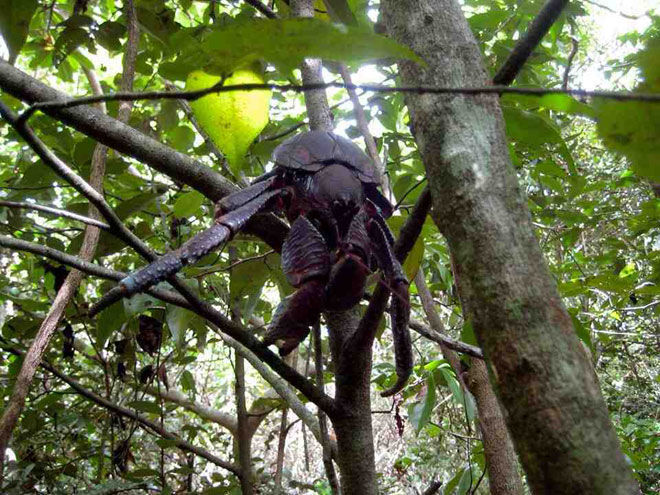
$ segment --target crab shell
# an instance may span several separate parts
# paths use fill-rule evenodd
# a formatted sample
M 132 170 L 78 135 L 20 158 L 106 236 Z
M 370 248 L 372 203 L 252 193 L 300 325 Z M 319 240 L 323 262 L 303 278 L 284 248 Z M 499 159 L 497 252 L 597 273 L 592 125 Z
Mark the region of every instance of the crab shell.
M 364 185 L 367 197 L 377 205 L 385 218 L 392 215 L 392 205 L 377 189 L 381 181 L 381 177 L 372 160 L 354 143 L 350 140 L 327 131 L 315 130 L 293 136 L 282 143 L 273 151 L 273 157 L 276 167 L 300 171 L 308 173 L 314 173 L 331 164 L 340 164 L 352 170 Z

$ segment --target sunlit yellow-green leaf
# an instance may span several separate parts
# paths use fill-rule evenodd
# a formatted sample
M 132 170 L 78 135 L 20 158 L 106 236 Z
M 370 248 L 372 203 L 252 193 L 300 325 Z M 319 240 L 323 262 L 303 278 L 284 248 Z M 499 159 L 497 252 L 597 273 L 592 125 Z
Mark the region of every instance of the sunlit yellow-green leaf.
M 235 171 L 241 168 L 249 147 L 269 121 L 269 104 L 271 96 L 271 91 L 267 90 L 257 91 L 235 91 L 208 95 L 195 101 L 191 105 L 196 118 L 201 126 L 226 157 L 231 167 Z M 210 87 L 217 83 L 221 78 L 199 71 L 193 71 L 188 77 L 186 85 L 187 90 L 195 90 Z M 252 83 L 263 83 L 264 79 L 259 73 L 249 69 L 239 69 L 226 79 L 225 85 Z
M 597 113 L 598 131 L 607 147 L 623 154 L 630 160 L 632 168 L 637 174 L 660 183 L 660 104 L 637 101 L 616 101 L 600 99 L 593 103 Z M 640 92 L 660 92 L 660 73 L 658 61 L 660 57 L 660 38 L 653 38 L 638 56 L 639 62 L 644 81 L 635 89 Z

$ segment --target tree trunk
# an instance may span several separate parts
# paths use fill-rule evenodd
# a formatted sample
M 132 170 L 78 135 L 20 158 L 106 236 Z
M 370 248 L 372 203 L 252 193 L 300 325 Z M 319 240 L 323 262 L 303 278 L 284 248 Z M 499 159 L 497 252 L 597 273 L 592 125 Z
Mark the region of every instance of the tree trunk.
M 340 413 L 331 418 L 333 427 L 336 434 L 338 451 L 338 462 L 340 473 L 342 495 L 374 495 L 378 493 L 376 479 L 371 413 L 370 390 L 370 378 L 372 362 L 372 354 L 371 347 L 356 355 L 351 363 L 346 363 L 341 352 L 345 339 L 355 330 L 358 319 L 357 308 L 345 312 L 327 313 L 326 319 L 331 332 L 331 351 L 336 370 L 335 377 L 335 399 Z
M 563 305 L 533 232 L 529 213 L 509 159 L 502 117 L 496 96 L 448 96 L 411 94 L 406 98 L 414 134 L 425 165 L 433 200 L 433 219 L 447 239 L 456 267 L 459 293 L 466 317 L 470 320 L 490 366 L 491 379 L 506 413 L 508 426 L 534 493 L 571 494 L 630 494 L 638 491 L 618 444 L 593 369 L 583 353 L 569 317 Z M 382 0 L 382 15 L 390 36 L 410 47 L 429 64 L 426 68 L 408 61 L 400 64 L 402 83 L 409 86 L 468 87 L 488 84 L 479 49 L 456 0 Z

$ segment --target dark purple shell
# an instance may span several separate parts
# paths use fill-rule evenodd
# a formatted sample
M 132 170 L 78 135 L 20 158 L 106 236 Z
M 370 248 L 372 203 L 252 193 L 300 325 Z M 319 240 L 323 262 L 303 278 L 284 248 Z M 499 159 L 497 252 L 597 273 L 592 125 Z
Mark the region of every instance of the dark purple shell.
M 295 135 L 280 144 L 274 151 L 273 156 L 276 166 L 293 169 L 301 169 L 311 172 L 315 172 L 327 165 L 333 163 L 340 163 L 356 171 L 359 178 L 363 183 L 379 184 L 380 179 L 371 159 L 355 144 L 350 140 L 326 131 L 317 130 Z

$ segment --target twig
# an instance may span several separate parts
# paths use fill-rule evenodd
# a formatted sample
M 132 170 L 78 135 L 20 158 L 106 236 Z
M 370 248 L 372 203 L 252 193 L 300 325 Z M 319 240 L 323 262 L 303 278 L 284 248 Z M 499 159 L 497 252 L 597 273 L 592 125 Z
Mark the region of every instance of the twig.
M 480 348 L 451 338 L 445 335 L 437 333 L 428 326 L 422 322 L 411 318 L 410 327 L 421 335 L 435 342 L 455 351 L 480 359 L 484 359 L 483 352 Z
M 610 12 L 621 16 L 629 19 L 636 20 L 649 15 L 648 11 L 646 14 L 636 15 L 629 14 L 619 11 L 617 11 L 605 5 L 596 2 L 592 0 L 585 0 L 585 2 L 592 5 Z
M 568 0 L 548 0 L 544 5 L 539 13 L 532 22 L 528 30 L 522 38 L 517 43 L 512 52 L 494 77 L 493 82 L 498 85 L 508 85 L 513 81 L 526 61 L 561 13 L 564 7 L 568 4 Z
M 571 51 L 568 57 L 566 66 L 563 77 L 562 85 L 562 89 L 566 90 L 568 86 L 568 81 L 570 72 L 574 58 L 577 53 L 579 47 L 578 40 L 571 36 L 571 41 L 572 47 Z
M 48 363 L 44 361 L 39 365 L 63 381 L 79 394 L 94 403 L 119 415 L 136 421 L 149 430 L 164 438 L 173 440 L 176 446 L 182 450 L 193 453 L 234 474 L 240 477 L 240 471 L 238 467 L 233 464 L 223 460 L 203 449 L 193 445 L 185 441 L 173 433 L 163 428 L 157 424 L 141 416 L 136 412 L 113 403 L 89 390 Z M 7 351 L 18 356 L 24 355 L 23 351 L 1 344 L 2 348 Z
M 68 218 L 101 228 L 101 229 L 108 230 L 110 229 L 109 225 L 96 219 L 81 215 L 58 208 L 47 206 L 24 202 L 16 202 L 0 200 L 0 206 L 39 211 L 53 215 Z
M 511 87 L 499 85 L 476 87 L 461 87 L 407 86 L 388 86 L 377 84 L 349 84 L 333 81 L 303 84 L 247 83 L 221 86 L 217 84 L 207 88 L 193 91 L 165 91 L 119 92 L 98 96 L 86 96 L 61 100 L 51 100 L 38 102 L 31 105 L 20 115 L 18 124 L 22 123 L 38 110 L 66 109 L 106 101 L 131 101 L 181 99 L 193 101 L 210 94 L 238 91 L 256 91 L 268 89 L 274 91 L 310 92 L 332 88 L 369 91 L 381 93 L 434 94 L 449 94 L 470 96 L 488 94 L 515 94 L 535 96 L 542 96 L 554 94 L 564 94 L 582 97 L 597 97 L 625 101 L 660 102 L 660 93 L 623 92 L 602 90 L 548 88 L 533 88 Z

